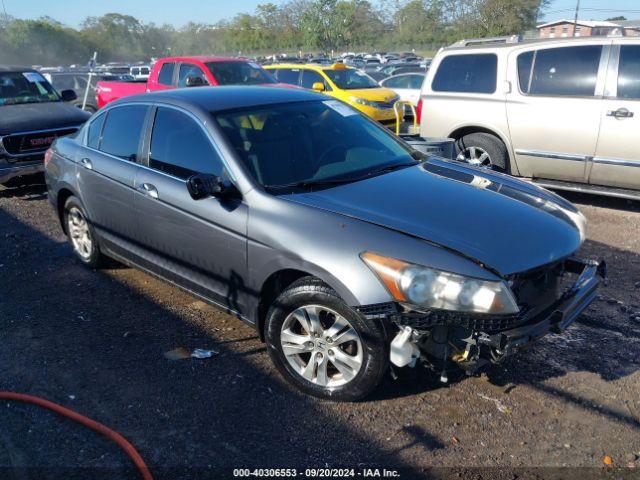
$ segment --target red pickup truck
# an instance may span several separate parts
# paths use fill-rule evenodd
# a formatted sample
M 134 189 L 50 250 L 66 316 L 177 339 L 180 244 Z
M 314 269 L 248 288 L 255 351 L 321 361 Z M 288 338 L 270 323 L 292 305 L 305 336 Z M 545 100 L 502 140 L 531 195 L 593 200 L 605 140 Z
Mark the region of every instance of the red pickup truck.
M 171 57 L 158 60 L 155 64 L 146 82 L 126 82 L 104 81 L 98 82 L 96 88 L 97 102 L 99 109 L 111 102 L 124 97 L 147 92 L 195 86 L 241 85 L 274 84 L 278 81 L 269 73 L 256 64 L 246 59 L 234 58 L 199 56 L 192 57 Z

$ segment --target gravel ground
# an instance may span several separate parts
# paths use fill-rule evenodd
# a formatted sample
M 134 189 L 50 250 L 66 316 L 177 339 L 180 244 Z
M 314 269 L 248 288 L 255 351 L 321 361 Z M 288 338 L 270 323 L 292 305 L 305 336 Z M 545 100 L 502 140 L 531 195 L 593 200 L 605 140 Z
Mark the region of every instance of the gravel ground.
M 581 252 L 586 257 L 606 259 L 610 276 L 597 302 L 562 336 L 548 336 L 532 348 L 479 376 L 443 386 L 424 370 L 403 371 L 398 380 L 387 379 L 375 396 L 359 403 L 336 404 L 305 397 L 289 388 L 277 374 L 255 332 L 237 320 L 172 287 L 135 270 L 117 266 L 92 272 L 75 261 L 40 186 L 0 190 L 0 390 L 37 394 L 71 408 L 119 431 L 137 447 L 157 478 L 232 478 L 232 469 L 243 467 L 355 467 L 399 469 L 406 478 L 424 473 L 432 477 L 489 478 L 572 478 L 631 477 L 640 471 L 640 247 L 640 203 L 569 195 L 589 219 L 589 238 Z M 137 478 L 125 456 L 113 444 L 85 428 L 36 407 L 0 401 L 0 478 Z M 164 353 L 177 347 L 214 349 L 219 353 L 208 359 L 166 360 Z M 610 456 L 614 467 L 604 468 L 603 457 Z

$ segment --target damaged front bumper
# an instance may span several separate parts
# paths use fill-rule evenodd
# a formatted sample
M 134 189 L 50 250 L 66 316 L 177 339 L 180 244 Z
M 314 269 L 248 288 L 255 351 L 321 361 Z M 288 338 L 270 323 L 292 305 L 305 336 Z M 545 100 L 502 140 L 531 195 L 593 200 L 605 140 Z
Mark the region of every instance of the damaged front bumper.
M 413 333 L 412 340 L 422 353 L 423 360 L 438 369 L 444 369 L 454 363 L 466 370 L 472 371 L 489 362 L 498 362 L 519 347 L 529 344 L 550 333 L 562 333 L 588 306 L 596 297 L 598 287 L 607 274 L 605 262 L 586 261 L 571 257 L 562 263 L 562 273 L 577 275 L 577 279 L 556 301 L 541 311 L 526 310 L 517 315 L 498 316 L 465 314 L 439 311 L 421 312 L 412 310 L 395 303 L 364 306 L 357 309 L 368 319 L 381 318 L 389 320 L 403 332 L 410 328 Z

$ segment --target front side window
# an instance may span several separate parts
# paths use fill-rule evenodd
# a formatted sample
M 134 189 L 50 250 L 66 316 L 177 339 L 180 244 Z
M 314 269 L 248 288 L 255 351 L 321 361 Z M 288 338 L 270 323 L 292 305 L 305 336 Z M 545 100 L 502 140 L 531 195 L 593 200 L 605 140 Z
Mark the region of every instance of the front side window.
M 162 66 L 158 76 L 158 83 L 164 85 L 169 86 L 173 86 L 173 77 L 175 65 L 174 63 L 166 63 L 162 65 Z
M 280 83 L 284 83 L 292 85 L 298 85 L 300 77 L 300 69 L 283 68 L 275 70 L 276 72 L 277 79 Z
M 192 64 L 187 64 L 185 63 L 180 65 L 179 72 L 178 87 L 182 88 L 186 87 L 186 80 L 191 77 L 195 77 L 199 78 L 203 80 L 204 84 L 208 84 L 208 81 L 204 72 L 197 66 Z
M 171 108 L 159 107 L 156 113 L 152 135 L 149 167 L 182 179 L 186 179 L 197 173 L 203 173 L 221 175 L 222 171 L 222 163 L 219 156 L 214 149 L 208 137 L 196 121 L 183 113 Z
M 98 149 L 100 141 L 102 130 L 106 116 L 106 114 L 101 114 L 96 118 L 92 120 L 88 128 L 87 139 L 87 146 L 94 149 Z
M 25 72 L 0 72 L 0 106 L 5 105 L 17 104 L 36 103 L 59 101 L 60 98 L 56 91 L 42 75 L 34 71 L 27 71 Z
M 205 64 L 219 85 L 253 85 L 277 83 L 274 77 L 258 65 L 251 62 L 237 61 L 223 61 L 219 62 L 212 62 Z
M 621 45 L 618 78 L 618 98 L 629 99 L 640 99 L 640 45 Z
M 102 132 L 102 139 L 99 145 L 99 150 L 111 155 L 133 162 L 137 162 L 137 157 L 143 125 L 148 108 L 146 105 L 129 105 L 114 108 L 108 111 L 107 117 Z
M 215 114 L 215 119 L 244 164 L 260 184 L 280 192 L 299 186 L 300 182 L 309 183 L 344 181 L 357 181 L 390 169 L 401 168 L 417 164 L 406 147 L 392 134 L 341 102 L 332 100 L 280 104 Z
M 304 70 L 302 74 L 301 86 L 308 89 L 312 89 L 315 83 L 320 83 L 324 85 L 326 90 L 327 85 L 322 75 L 315 71 L 311 70 Z
M 488 94 L 496 92 L 497 74 L 497 56 L 493 54 L 467 54 L 463 55 L 451 55 L 443 59 L 439 66 L 432 84 L 432 89 L 435 91 L 447 92 L 476 93 Z
M 395 89 L 405 89 L 409 88 L 409 83 L 410 79 L 409 76 L 399 76 L 397 77 L 393 77 L 386 80 L 382 82 L 384 87 Z
M 352 69 L 341 69 L 337 70 L 331 69 L 327 69 L 323 71 L 338 88 L 345 90 L 379 88 L 379 84 L 366 74 L 358 70 Z
M 534 95 L 573 96 L 594 96 L 596 85 L 602 47 L 597 45 L 579 46 L 543 49 L 533 52 L 525 52 L 518 57 L 518 73 L 521 92 Z

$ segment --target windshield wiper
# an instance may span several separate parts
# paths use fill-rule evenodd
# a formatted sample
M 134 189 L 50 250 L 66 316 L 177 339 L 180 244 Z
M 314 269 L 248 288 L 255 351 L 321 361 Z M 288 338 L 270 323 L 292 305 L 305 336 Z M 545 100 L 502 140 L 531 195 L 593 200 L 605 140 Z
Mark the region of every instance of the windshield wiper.
M 403 163 L 398 163 L 384 166 L 378 169 L 372 170 L 366 173 L 363 178 L 374 176 L 386 173 L 403 168 L 417 165 L 417 162 L 401 162 Z
M 276 190 L 291 188 L 301 188 L 333 186 L 343 184 L 350 183 L 359 180 L 359 178 L 343 178 L 341 179 L 333 179 L 311 180 L 305 180 L 297 182 L 292 182 L 287 184 L 273 185 L 268 185 L 264 188 L 271 189 L 278 189 Z

